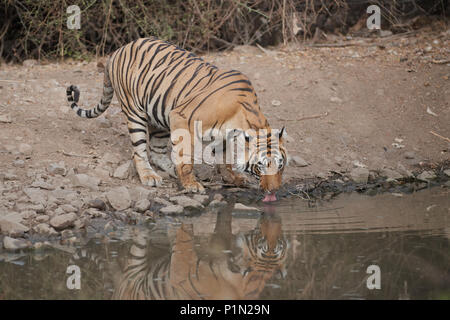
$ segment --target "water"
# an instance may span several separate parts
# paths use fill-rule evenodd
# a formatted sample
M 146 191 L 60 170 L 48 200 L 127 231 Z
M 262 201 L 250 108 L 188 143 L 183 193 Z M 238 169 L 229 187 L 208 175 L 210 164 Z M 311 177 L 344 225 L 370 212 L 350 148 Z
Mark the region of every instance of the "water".
M 205 212 L 194 217 L 166 218 L 145 227 L 128 227 L 104 238 L 92 239 L 80 248 L 58 246 L 32 252 L 14 253 L 0 252 L 0 299 L 109 299 L 113 298 L 170 299 L 184 298 L 189 299 L 215 298 L 226 299 L 450 299 L 450 218 L 450 190 L 441 188 L 432 188 L 409 195 L 397 196 L 388 193 L 371 197 L 358 194 L 344 194 L 330 201 L 314 202 L 295 197 L 283 200 L 275 205 L 260 205 L 261 213 L 233 212 L 232 204 L 217 211 Z M 69 289 L 67 267 L 77 265 L 81 271 L 80 289 Z M 379 272 L 367 274 L 367 268 L 374 265 Z M 368 289 L 372 286 L 379 284 L 380 288 Z M 77 283 L 69 280 L 69 285 Z

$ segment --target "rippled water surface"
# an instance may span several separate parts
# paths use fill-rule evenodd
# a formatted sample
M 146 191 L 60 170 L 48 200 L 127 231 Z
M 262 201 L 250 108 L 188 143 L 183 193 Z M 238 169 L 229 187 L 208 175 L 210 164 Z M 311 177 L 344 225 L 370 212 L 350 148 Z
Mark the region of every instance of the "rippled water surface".
M 296 197 L 283 200 L 275 205 L 254 204 L 262 211 L 249 213 L 233 211 L 233 204 L 214 211 L 207 211 L 194 217 L 166 218 L 145 227 L 128 227 L 103 238 L 93 239 L 81 247 L 68 247 L 58 246 L 30 252 L 12 253 L 0 251 L 0 299 L 209 299 L 450 299 L 450 194 L 448 189 L 433 188 L 408 195 L 398 196 L 387 194 L 370 197 L 357 194 L 346 194 L 325 202 L 312 202 Z M 80 269 L 80 289 L 68 289 L 77 282 L 66 272 L 70 265 Z

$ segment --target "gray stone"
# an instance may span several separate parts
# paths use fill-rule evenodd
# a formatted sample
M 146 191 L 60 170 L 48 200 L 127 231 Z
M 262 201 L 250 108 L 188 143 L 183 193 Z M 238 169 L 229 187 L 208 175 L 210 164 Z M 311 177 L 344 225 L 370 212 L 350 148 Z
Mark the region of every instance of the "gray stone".
M 297 167 L 305 167 L 309 165 L 305 160 L 298 156 L 291 156 L 289 160 L 290 164 Z
M 48 236 L 59 234 L 54 230 L 55 229 L 46 223 L 40 223 L 33 228 L 34 231 L 40 234 L 41 234 L 50 235 Z
M 19 222 L 23 218 L 19 217 L 15 221 L 12 219 L 8 219 L 2 218 L 0 215 L 0 230 L 2 234 L 5 234 L 13 237 L 17 237 L 23 235 L 23 233 L 28 232 L 29 228 Z
M 193 199 L 197 201 L 203 205 L 206 205 L 207 204 L 209 200 L 209 197 L 210 196 L 197 194 L 193 196 Z
M 426 181 L 435 179 L 436 177 L 435 173 L 432 171 L 425 171 L 423 172 L 417 176 L 417 179 L 422 181 Z
M 446 169 L 445 171 L 444 169 L 444 174 L 448 176 L 449 178 L 450 176 L 450 169 Z
M 398 180 L 403 178 L 403 175 L 402 175 L 396 171 L 388 168 L 384 168 L 386 169 L 381 170 L 380 175 L 381 173 L 381 176 L 388 178 L 386 179 Z
M 106 205 L 104 201 L 100 199 L 95 199 L 90 201 L 89 200 L 89 204 L 88 202 L 89 207 L 101 210 L 105 210 L 106 209 Z
M 160 212 L 164 214 L 179 214 L 183 213 L 184 208 L 180 205 L 170 205 L 165 207 L 164 207 L 160 209 Z
M 25 249 L 31 246 L 31 243 L 23 239 L 16 239 L 6 236 L 5 236 L 3 240 L 3 245 L 5 249 L 10 250 L 16 250 Z
M 18 149 L 19 153 L 20 153 L 26 156 L 30 156 L 33 152 L 33 149 L 31 145 L 23 143 L 20 143 Z
M 218 193 L 216 193 L 215 195 L 214 193 L 213 200 L 222 201 L 224 198 L 222 194 Z
M 369 170 L 365 168 L 359 167 L 357 167 L 350 172 L 350 176 L 353 181 L 357 183 L 361 183 L 366 184 L 368 181 L 369 174 Z
M 60 207 L 63 211 L 67 213 L 76 212 L 79 210 L 73 206 L 68 204 L 63 204 L 65 205 L 61 205 Z
M 215 200 L 213 200 L 209 203 L 209 207 L 215 208 L 213 207 L 219 207 L 227 205 L 227 202 L 226 201 L 214 199 Z
M 40 215 L 36 217 L 35 220 L 36 222 L 40 223 L 44 223 L 49 221 L 50 219 L 51 218 L 47 215 Z
M 404 153 L 404 158 L 407 159 L 415 159 L 416 157 L 415 153 L 410 151 Z
M 108 200 L 112 207 L 116 210 L 123 210 L 128 209 L 131 205 L 131 198 L 128 190 L 126 187 L 122 186 L 123 187 L 118 187 L 113 189 L 108 192 L 107 192 L 106 196 Z
M 44 206 L 47 202 L 48 197 L 47 192 L 38 188 L 24 188 L 23 191 L 29 198 L 33 204 L 40 204 Z
M 173 205 L 172 203 L 167 200 L 164 199 L 159 197 L 156 197 L 152 199 L 154 202 L 160 204 L 164 206 L 169 206 Z
M 72 183 L 74 187 L 83 187 L 88 188 L 92 190 L 97 190 L 101 180 L 98 178 L 94 177 L 84 174 L 77 174 L 72 176 Z
M 73 226 L 77 218 L 76 214 L 72 212 L 73 213 L 61 214 L 63 215 L 58 215 L 50 219 L 50 225 L 57 230 L 61 230 Z
M 135 207 L 136 211 L 142 213 L 149 209 L 151 205 L 150 201 L 147 199 L 143 199 L 136 202 Z
M 127 179 L 129 176 L 131 171 L 132 161 L 128 161 L 118 167 L 116 169 L 114 172 L 113 177 L 116 178 L 123 180 Z
M 11 116 L 7 114 L 3 115 L 0 115 L 0 123 L 11 123 L 12 121 Z
M 202 209 L 205 207 L 198 201 L 193 199 L 186 196 L 175 196 L 170 198 L 170 201 L 174 202 L 186 209 Z
M 13 166 L 19 168 L 24 168 L 25 166 L 25 162 L 23 160 L 19 159 L 17 161 L 16 159 L 13 163 Z
M 48 172 L 53 175 L 60 175 L 65 176 L 67 171 L 65 164 L 62 160 L 61 162 L 57 163 L 50 163 L 47 169 Z
M 235 203 L 234 208 L 234 210 L 239 211 L 253 211 L 251 212 L 257 211 L 261 211 L 258 208 L 252 207 L 247 206 L 241 203 Z

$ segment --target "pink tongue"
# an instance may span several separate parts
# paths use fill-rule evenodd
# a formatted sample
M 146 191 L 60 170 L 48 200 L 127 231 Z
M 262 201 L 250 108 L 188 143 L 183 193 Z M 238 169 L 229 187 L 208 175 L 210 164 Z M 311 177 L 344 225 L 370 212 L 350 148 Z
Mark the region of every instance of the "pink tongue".
M 265 202 L 273 202 L 277 200 L 275 193 L 267 193 L 262 201 Z

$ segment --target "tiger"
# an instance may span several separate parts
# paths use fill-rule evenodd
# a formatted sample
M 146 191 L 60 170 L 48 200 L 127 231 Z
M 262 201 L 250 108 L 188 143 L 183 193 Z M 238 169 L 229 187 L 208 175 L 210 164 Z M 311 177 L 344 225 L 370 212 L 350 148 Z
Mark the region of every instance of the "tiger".
M 194 238 L 193 225 L 189 223 L 183 223 L 178 227 L 173 245 L 170 249 L 170 253 L 156 259 L 151 254 L 152 249 L 148 234 L 141 232 L 135 238 L 129 252 L 129 256 L 122 275 L 116 286 L 112 296 L 112 300 L 215 300 L 230 299 L 234 300 L 249 299 L 258 299 L 270 279 L 275 276 L 285 278 L 287 274 L 286 268 L 288 256 L 289 243 L 282 233 L 281 220 L 278 216 L 263 214 L 256 229 L 247 233 L 240 233 L 235 237 L 231 231 L 231 210 L 220 212 L 217 216 L 215 232 L 207 244 L 202 247 L 207 249 L 203 253 L 195 243 Z
M 149 143 L 150 155 L 167 153 L 169 138 L 173 150 L 184 140 L 173 136 L 173 132 L 178 129 L 183 129 L 194 137 L 194 123 L 199 121 L 202 125 L 202 133 L 213 130 L 220 132 L 223 139 L 230 139 L 230 131 L 235 135 L 244 134 L 246 148 L 245 163 L 235 166 L 231 164 L 221 165 L 222 173 L 229 176 L 235 185 L 245 185 L 248 181 L 242 173 L 251 174 L 260 180 L 259 185 L 266 194 L 273 195 L 281 186 L 283 171 L 287 163 L 287 154 L 283 143 L 286 131 L 284 127 L 280 130 L 272 129 L 260 108 L 256 93 L 248 77 L 236 70 L 223 70 L 205 61 L 195 54 L 155 37 L 137 39 L 115 51 L 107 59 L 104 71 L 103 92 L 101 100 L 94 108 L 87 110 L 78 107 L 80 91 L 76 85 L 71 85 L 66 89 L 68 104 L 81 118 L 95 118 L 107 110 L 115 93 L 125 116 L 132 145 L 133 158 L 137 173 L 143 185 L 158 186 L 162 185 L 162 178 L 150 165 L 147 149 Z M 193 161 L 182 161 L 175 164 L 175 170 L 182 187 L 189 192 L 205 192 L 204 186 L 196 179 L 193 169 Z M 179 155 L 186 159 L 193 159 L 193 138 L 191 148 L 184 148 Z

